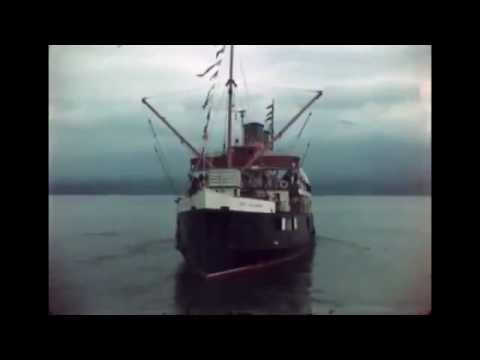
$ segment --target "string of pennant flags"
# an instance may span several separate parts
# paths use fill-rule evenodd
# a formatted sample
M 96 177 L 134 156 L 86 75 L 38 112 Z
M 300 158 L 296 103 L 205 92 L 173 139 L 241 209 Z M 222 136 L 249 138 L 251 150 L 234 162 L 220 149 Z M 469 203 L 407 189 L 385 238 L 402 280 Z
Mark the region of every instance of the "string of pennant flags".
M 222 63 L 223 59 L 223 55 L 226 49 L 226 45 L 214 45 L 214 47 L 222 47 L 216 51 L 215 57 L 216 61 L 211 65 L 206 68 L 206 70 L 201 73 L 196 75 L 197 77 L 202 78 L 213 71 L 215 68 L 215 70 L 209 78 L 209 82 L 210 81 L 217 79 L 219 75 L 220 67 Z M 206 122 L 203 131 L 203 135 L 202 137 L 204 141 L 208 141 L 208 127 L 210 120 L 212 109 L 211 103 L 213 102 L 213 98 L 214 92 L 216 86 L 216 82 L 211 85 L 208 91 L 205 99 L 202 105 L 202 109 L 207 111 L 206 118 Z
M 217 79 L 219 75 L 220 69 L 226 49 L 226 45 L 212 45 L 216 48 L 220 48 L 215 52 L 215 62 L 209 66 L 201 73 L 196 75 L 197 77 L 202 78 L 211 73 L 212 74 L 209 78 L 209 82 L 210 81 Z M 212 110 L 212 105 L 215 89 L 217 84 L 215 81 L 210 87 L 205 98 L 204 102 L 202 104 L 202 110 L 206 111 L 206 122 L 204 126 L 203 133 L 202 137 L 205 142 L 208 141 L 208 128 L 210 121 Z M 265 122 L 271 122 L 271 129 L 273 130 L 274 105 L 273 101 L 270 105 L 265 108 L 269 111 L 266 116 Z
M 268 106 L 267 105 L 266 110 L 270 110 L 267 114 L 265 120 L 265 125 L 269 124 L 270 132 L 270 136 L 274 137 L 273 136 L 273 127 L 274 109 L 274 104 L 272 99 L 272 103 Z
M 203 73 L 199 74 L 197 74 L 197 77 L 202 77 L 209 73 L 211 70 L 217 66 L 220 66 L 222 62 L 222 59 L 219 60 L 207 68 Z
M 226 48 L 226 45 L 223 45 L 221 49 L 217 51 L 216 56 L 216 58 L 220 57 L 218 56 L 224 53 Z
M 271 105 L 270 103 L 270 105 L 266 107 L 266 110 L 270 109 L 271 110 L 267 113 L 265 121 L 268 122 L 266 121 L 271 121 L 273 118 L 273 101 Z
M 214 90 L 216 84 L 214 83 L 210 88 L 207 94 L 207 96 L 202 106 L 203 111 L 208 106 L 210 98 L 211 98 L 213 90 Z

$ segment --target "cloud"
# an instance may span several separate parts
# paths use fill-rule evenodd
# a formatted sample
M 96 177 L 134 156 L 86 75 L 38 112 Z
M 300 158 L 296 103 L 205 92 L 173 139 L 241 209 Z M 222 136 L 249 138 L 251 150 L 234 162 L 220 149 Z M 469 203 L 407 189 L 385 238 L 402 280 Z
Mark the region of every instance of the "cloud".
M 345 120 L 339 120 L 339 123 L 346 126 L 352 126 L 355 124 L 351 121 Z
M 424 161 L 414 154 L 430 142 L 431 120 L 431 46 L 294 46 L 236 46 L 235 77 L 238 87 L 234 101 L 237 109 L 247 109 L 247 121 L 262 122 L 267 112 L 265 108 L 274 98 L 276 106 L 275 126 L 277 131 L 314 95 L 312 89 L 323 89 L 325 94 L 309 110 L 313 115 L 295 151 L 302 152 L 307 141 L 312 141 L 312 152 L 321 151 L 318 166 L 325 170 L 317 172 L 315 163 L 307 162 L 316 176 L 327 176 L 324 171 L 353 177 L 375 166 L 368 157 L 346 159 L 342 153 L 353 157 L 357 144 L 370 153 L 382 152 L 386 160 L 378 160 L 378 167 L 389 173 L 388 167 L 394 164 L 400 169 L 424 169 Z M 201 105 L 212 82 L 195 76 L 215 61 L 215 48 L 211 46 L 125 46 L 120 48 L 113 46 L 51 46 L 49 52 L 49 144 L 51 177 L 158 176 L 158 167 L 153 150 L 153 140 L 148 128 L 147 117 L 154 121 L 164 152 L 179 155 L 168 159 L 179 177 L 187 171 L 189 153 L 140 101 L 147 95 L 152 104 L 199 149 L 202 145 L 202 132 L 206 114 Z M 209 149 L 221 150 L 225 136 L 228 62 L 223 61 L 215 87 Z M 307 114 L 306 112 L 278 144 L 280 149 L 291 147 Z M 239 131 L 239 120 L 233 125 Z M 396 144 L 389 149 L 387 141 Z M 349 166 L 356 171 L 346 171 Z

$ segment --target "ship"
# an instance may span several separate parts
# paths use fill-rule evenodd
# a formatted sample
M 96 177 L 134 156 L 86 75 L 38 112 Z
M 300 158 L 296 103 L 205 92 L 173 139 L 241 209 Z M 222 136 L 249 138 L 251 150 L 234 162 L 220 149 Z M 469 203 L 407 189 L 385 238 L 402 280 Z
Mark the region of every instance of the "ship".
M 292 259 L 312 249 L 315 245 L 316 228 L 312 211 L 312 186 L 305 171 L 302 167 L 303 159 L 293 154 L 283 153 L 274 150 L 278 141 L 322 95 L 323 91 L 314 91 L 315 95 L 276 133 L 274 128 L 275 116 L 275 101 L 266 107 L 269 111 L 266 121 L 245 121 L 245 110 L 240 111 L 242 139 L 233 143 L 232 124 L 234 114 L 233 103 L 233 93 L 237 85 L 234 79 L 234 45 L 229 45 L 229 77 L 226 83 L 228 94 L 226 143 L 222 152 L 217 154 L 209 154 L 196 148 L 145 98 L 141 100 L 152 112 L 193 154 L 189 166 L 189 186 L 176 201 L 177 207 L 175 247 L 182 255 L 189 269 L 207 278 L 252 269 L 260 268 Z M 227 45 L 222 48 L 224 52 Z

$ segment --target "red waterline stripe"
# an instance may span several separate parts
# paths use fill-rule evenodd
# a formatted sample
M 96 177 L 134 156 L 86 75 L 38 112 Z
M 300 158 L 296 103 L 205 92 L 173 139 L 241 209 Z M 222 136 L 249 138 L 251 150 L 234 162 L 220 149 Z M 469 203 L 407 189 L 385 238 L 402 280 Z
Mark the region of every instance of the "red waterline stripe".
M 288 257 L 283 258 L 274 260 L 268 262 L 252 265 L 245 266 L 237 268 L 219 272 L 213 273 L 201 273 L 207 279 L 209 279 L 227 275 L 235 274 L 248 271 L 257 270 L 291 260 L 300 256 L 308 250 L 308 247 Z

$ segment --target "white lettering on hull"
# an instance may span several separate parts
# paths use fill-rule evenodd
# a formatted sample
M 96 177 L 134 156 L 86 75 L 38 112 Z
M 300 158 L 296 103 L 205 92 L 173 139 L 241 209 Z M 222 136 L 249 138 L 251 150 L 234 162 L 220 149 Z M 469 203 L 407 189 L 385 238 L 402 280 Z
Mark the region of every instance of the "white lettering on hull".
M 178 204 L 177 212 L 189 211 L 193 208 L 198 209 L 224 209 L 226 208 L 232 211 L 239 211 L 263 213 L 275 213 L 275 202 L 263 200 L 235 197 L 228 194 L 219 193 L 208 189 L 202 189 L 193 196 L 191 197 L 182 197 Z

